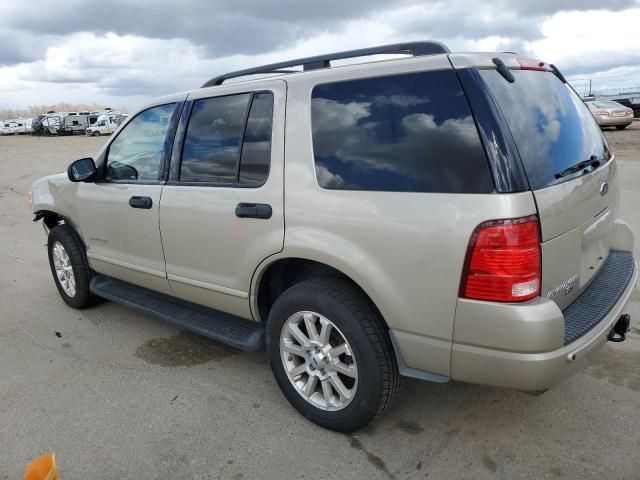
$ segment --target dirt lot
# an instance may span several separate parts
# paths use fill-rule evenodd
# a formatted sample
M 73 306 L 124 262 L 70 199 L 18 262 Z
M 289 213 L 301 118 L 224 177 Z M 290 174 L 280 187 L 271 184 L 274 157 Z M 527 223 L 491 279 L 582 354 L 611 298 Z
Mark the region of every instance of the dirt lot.
M 386 416 L 352 437 L 319 429 L 297 414 L 278 391 L 263 353 L 245 354 L 175 329 L 155 320 L 109 302 L 81 312 L 68 308 L 58 296 L 48 266 L 41 225 L 32 223 L 26 196 L 33 179 L 64 170 L 71 160 L 93 154 L 105 138 L 74 138 L 0 137 L 0 480 L 21 478 L 24 467 L 35 456 L 55 450 L 64 479 L 187 478 L 209 479 L 300 478 L 382 479 L 523 478 L 640 479 L 640 296 L 636 294 L 630 306 L 634 328 L 627 343 L 606 345 L 588 369 L 540 396 L 453 382 L 441 385 L 409 381 Z M 622 185 L 621 214 L 640 235 L 640 121 L 629 129 L 605 133 L 618 157 Z

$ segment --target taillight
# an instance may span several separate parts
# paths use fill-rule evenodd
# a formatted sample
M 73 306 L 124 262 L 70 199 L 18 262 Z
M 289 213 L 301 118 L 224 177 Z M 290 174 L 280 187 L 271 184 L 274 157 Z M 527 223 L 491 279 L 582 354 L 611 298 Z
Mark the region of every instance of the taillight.
M 540 295 L 541 281 L 541 257 L 538 218 L 534 215 L 521 218 L 488 221 L 481 224 L 476 228 L 470 239 L 461 286 L 461 294 L 464 298 L 501 302 L 518 302 L 528 300 Z
M 518 58 L 517 60 L 520 65 L 521 70 L 529 70 L 546 71 L 545 63 L 541 61 L 536 59 L 526 58 Z
M 597 110 L 596 115 L 605 116 L 609 116 L 609 112 L 607 111 L 598 111 Z

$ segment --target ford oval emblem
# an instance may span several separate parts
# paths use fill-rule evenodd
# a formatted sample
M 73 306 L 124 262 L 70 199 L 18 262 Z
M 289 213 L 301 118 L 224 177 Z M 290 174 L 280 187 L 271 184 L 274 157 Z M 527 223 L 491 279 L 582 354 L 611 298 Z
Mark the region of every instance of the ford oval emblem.
M 607 195 L 607 194 L 609 190 L 609 186 L 608 182 L 603 182 L 600 188 L 600 194 L 603 196 Z

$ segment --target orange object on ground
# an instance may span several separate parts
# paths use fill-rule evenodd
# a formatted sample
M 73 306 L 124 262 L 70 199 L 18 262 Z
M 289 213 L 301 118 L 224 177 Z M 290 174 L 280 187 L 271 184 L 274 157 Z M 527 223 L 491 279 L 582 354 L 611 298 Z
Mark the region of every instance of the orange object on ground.
M 24 480 L 61 480 L 56 465 L 55 458 L 55 454 L 51 453 L 35 458 L 27 467 L 25 471 Z

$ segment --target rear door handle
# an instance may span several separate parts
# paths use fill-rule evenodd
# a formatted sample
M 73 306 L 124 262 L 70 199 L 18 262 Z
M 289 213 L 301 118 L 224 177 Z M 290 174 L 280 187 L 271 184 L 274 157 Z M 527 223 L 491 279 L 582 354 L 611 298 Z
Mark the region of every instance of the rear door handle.
M 269 204 L 253 203 L 240 203 L 236 206 L 235 213 L 238 218 L 250 218 L 267 219 L 271 218 L 272 214 L 272 208 Z
M 147 209 L 151 209 L 153 204 L 152 198 L 143 196 L 134 196 L 129 199 L 129 204 L 132 208 Z

